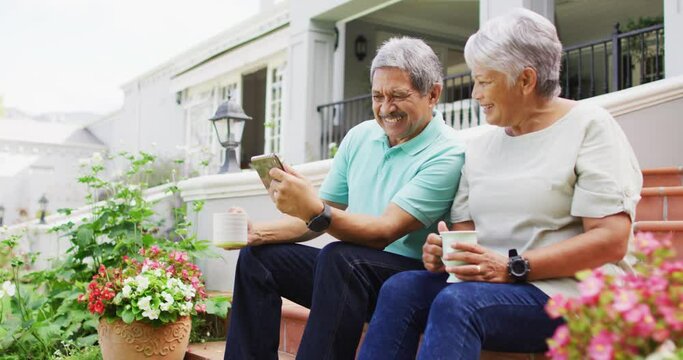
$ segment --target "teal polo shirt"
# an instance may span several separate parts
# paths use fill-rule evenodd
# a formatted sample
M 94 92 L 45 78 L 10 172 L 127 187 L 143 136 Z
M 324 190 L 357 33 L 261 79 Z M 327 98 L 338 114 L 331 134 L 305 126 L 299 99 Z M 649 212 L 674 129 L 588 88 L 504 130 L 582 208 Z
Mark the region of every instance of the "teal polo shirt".
M 384 131 L 375 120 L 368 120 L 352 128 L 343 139 L 332 163 L 331 168 L 322 185 L 319 192 L 322 199 L 333 202 L 348 205 L 346 210 L 352 213 L 379 216 L 383 214 L 391 201 L 421 222 L 425 226 L 397 240 L 386 247 L 385 251 L 417 259 L 421 259 L 423 243 L 430 232 L 435 232 L 438 221 L 446 218 L 449 211 L 457 189 L 464 160 L 465 147 L 463 142 L 457 138 L 455 131 L 444 123 L 440 112 L 434 111 L 432 119 L 422 132 L 414 138 L 404 143 L 391 147 Z

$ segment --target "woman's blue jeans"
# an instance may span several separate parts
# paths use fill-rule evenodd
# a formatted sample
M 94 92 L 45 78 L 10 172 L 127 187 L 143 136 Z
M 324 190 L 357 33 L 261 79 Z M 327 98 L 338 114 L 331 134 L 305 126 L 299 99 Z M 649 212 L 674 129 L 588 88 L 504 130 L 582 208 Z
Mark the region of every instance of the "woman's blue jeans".
M 225 359 L 242 360 L 276 360 L 280 332 L 281 296 L 311 309 L 309 317 L 297 355 L 297 359 L 353 359 L 365 323 L 372 315 L 382 282 L 398 272 L 423 268 L 422 261 L 382 251 L 340 242 L 334 242 L 321 249 L 295 244 L 266 245 L 245 248 L 241 250 L 237 265 L 230 322 L 226 346 Z
M 440 359 L 456 359 L 477 360 L 482 349 L 494 351 L 535 353 L 547 350 L 546 340 L 563 321 L 559 319 L 550 319 L 543 309 L 549 297 L 531 284 L 504 284 L 477 282 L 446 283 L 447 273 L 436 274 L 425 271 L 407 271 L 393 276 L 382 285 L 375 312 L 359 354 L 359 359 L 415 359 L 421 334 L 425 332 L 416 358 L 433 360 Z

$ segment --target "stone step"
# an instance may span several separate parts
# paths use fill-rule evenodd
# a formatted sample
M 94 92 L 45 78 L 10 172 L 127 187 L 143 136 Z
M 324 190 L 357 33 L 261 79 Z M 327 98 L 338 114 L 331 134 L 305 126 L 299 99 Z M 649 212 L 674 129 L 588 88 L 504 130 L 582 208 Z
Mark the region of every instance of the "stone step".
M 643 188 L 641 192 L 641 199 L 637 206 L 636 217 L 636 221 L 679 221 L 683 220 L 683 186 L 669 186 L 667 187 L 653 187 Z
M 683 221 L 639 221 L 634 223 L 633 227 L 635 232 L 652 232 L 659 238 L 670 236 L 677 259 L 683 260 Z
M 667 167 L 646 169 L 642 170 L 643 176 L 643 186 L 646 187 L 673 186 L 683 186 L 683 169 L 682 165 L 677 167 Z
M 225 341 L 216 341 L 214 342 L 198 343 L 189 345 L 188 350 L 183 360 L 223 360 L 224 357 Z M 293 360 L 295 359 L 294 355 L 282 352 L 278 352 L 278 360 Z

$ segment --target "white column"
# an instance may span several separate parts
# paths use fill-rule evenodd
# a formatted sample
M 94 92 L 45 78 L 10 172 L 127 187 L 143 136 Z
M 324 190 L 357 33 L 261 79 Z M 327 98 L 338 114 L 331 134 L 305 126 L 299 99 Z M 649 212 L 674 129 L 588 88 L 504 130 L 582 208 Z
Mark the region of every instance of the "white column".
M 288 65 L 284 97 L 285 103 L 282 138 L 282 154 L 286 162 L 297 164 L 320 159 L 320 136 L 321 129 L 320 118 L 316 110 L 317 105 L 332 101 L 332 87 L 335 33 L 332 23 L 319 23 L 309 20 L 305 26 L 292 26 L 292 34 L 290 40 Z
M 512 9 L 522 7 L 538 13 L 542 15 L 554 23 L 554 0 L 480 0 L 480 26 L 490 19 L 494 17 L 502 15 L 512 10 Z
M 345 65 L 346 24 L 347 23 L 337 22 L 336 26 L 337 32 L 337 37 L 336 41 L 337 47 L 334 51 L 333 87 L 332 94 L 332 100 L 337 101 L 342 100 L 344 96 L 344 87 Z
M 683 47 L 680 45 L 683 44 L 683 0 L 662 0 L 664 3 L 664 23 L 665 49 L 665 77 L 668 78 L 680 75 L 683 75 Z

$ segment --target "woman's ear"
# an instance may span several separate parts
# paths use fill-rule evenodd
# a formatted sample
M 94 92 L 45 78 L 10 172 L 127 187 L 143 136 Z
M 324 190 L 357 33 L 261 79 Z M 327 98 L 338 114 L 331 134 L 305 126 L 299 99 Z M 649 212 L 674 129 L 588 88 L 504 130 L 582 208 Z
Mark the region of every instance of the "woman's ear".
M 537 82 L 537 75 L 536 70 L 530 67 L 525 67 L 520 74 L 518 78 L 518 83 L 521 87 L 523 95 L 528 95 L 534 93 L 536 88 Z

